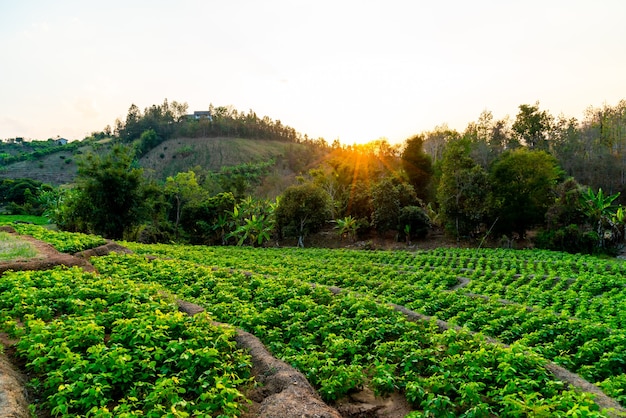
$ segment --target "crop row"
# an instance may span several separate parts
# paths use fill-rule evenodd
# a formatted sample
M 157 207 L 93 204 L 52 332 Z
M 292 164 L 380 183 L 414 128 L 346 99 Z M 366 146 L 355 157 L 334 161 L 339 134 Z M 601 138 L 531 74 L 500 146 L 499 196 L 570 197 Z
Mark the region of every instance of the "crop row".
M 57 251 L 71 254 L 102 245 L 106 243 L 105 239 L 98 236 L 80 233 L 50 230 L 42 226 L 29 224 L 12 224 L 11 226 L 20 234 L 25 235 L 29 235 L 35 238 L 46 242 L 52 245 Z
M 623 326 L 624 302 L 617 290 L 593 297 L 587 292 L 576 292 L 572 285 L 570 291 L 561 291 L 560 297 L 565 304 L 598 308 L 600 300 L 604 305 L 595 316 L 575 318 L 576 309 L 552 309 L 551 307 L 528 309 L 521 296 L 511 299 L 518 300 L 518 304 L 504 304 L 499 300 L 500 294 L 485 298 L 468 295 L 465 288 L 454 292 L 446 291 L 462 275 L 471 277 L 470 284 L 492 281 L 493 274 L 480 274 L 469 271 L 467 262 L 461 262 L 456 266 L 439 266 L 435 260 L 467 259 L 474 253 L 467 250 L 436 250 L 436 258 L 429 253 L 401 253 L 317 250 L 255 249 L 211 247 L 141 246 L 130 244 L 137 252 L 159 253 L 209 266 L 226 266 L 243 270 L 250 270 L 283 279 L 295 279 L 353 290 L 467 327 L 472 330 L 497 338 L 507 344 L 520 343 L 562 366 L 596 383 L 608 394 L 626 405 L 626 330 Z M 589 258 L 583 264 L 567 254 L 538 251 L 537 256 L 543 262 L 566 266 L 594 266 L 594 270 L 611 272 L 620 270 L 622 264 Z M 521 265 L 528 266 L 517 270 L 527 275 L 526 267 L 536 264 L 532 260 L 534 251 L 512 252 L 483 250 L 476 253 L 487 259 L 490 253 L 493 259 L 509 254 Z M 530 284 L 535 298 L 559 293 L 557 289 L 543 289 L 536 284 Z M 576 279 L 583 283 L 591 283 L 595 278 L 584 276 Z M 390 263 L 393 256 L 399 264 L 395 267 Z M 430 260 L 425 264 L 420 262 L 421 257 Z M 597 274 L 597 279 L 602 280 L 604 276 Z M 377 263 L 385 257 L 385 263 Z
M 91 259 L 98 270 L 109 276 L 161 284 L 186 299 L 204 305 L 216 319 L 236 325 L 258 336 L 273 353 L 301 370 L 328 402 L 367 385 L 381 395 L 400 389 L 416 410 L 409 416 L 531 416 L 543 414 L 554 416 L 576 415 L 602 416 L 590 395 L 569 390 L 545 370 L 545 360 L 539 356 L 526 352 L 524 347 L 515 344 L 508 348 L 485 342 L 480 336 L 461 331 L 439 332 L 434 323 L 410 322 L 400 313 L 368 296 L 345 292 L 334 295 L 325 287 L 312 285 L 306 280 L 236 271 L 229 268 L 217 269 L 178 259 L 178 252 L 170 251 L 168 260 L 150 260 L 138 255 L 113 255 Z
M 382 291 L 381 287 L 396 286 L 407 284 L 432 290 L 447 290 L 458 283 L 460 277 L 470 278 L 469 285 L 458 292 L 469 292 L 508 300 L 528 306 L 536 306 L 560 315 L 602 323 L 614 329 L 626 329 L 626 263 L 587 257 L 579 257 L 568 254 L 544 251 L 480 250 L 441 249 L 430 252 L 374 252 L 316 249 L 264 249 L 221 247 L 183 247 L 150 246 L 150 251 L 159 254 L 178 253 L 181 258 L 203 264 L 249 270 L 278 277 L 291 277 L 316 283 L 343 285 L 362 292 Z
M 40 400 L 37 407 L 53 416 L 72 417 L 163 417 L 216 416 L 231 417 L 240 415 L 247 402 L 239 389 L 248 384 L 251 365 L 248 355 L 236 348 L 233 328 L 216 326 L 206 313 L 190 317 L 180 313 L 172 299 L 165 296 L 162 286 L 118 278 L 114 279 L 90 274 L 74 268 L 35 272 L 31 271 L 6 273 L 0 278 L 0 324 L 4 332 L 17 339 L 16 355 L 24 361 L 32 379 L 28 385 Z

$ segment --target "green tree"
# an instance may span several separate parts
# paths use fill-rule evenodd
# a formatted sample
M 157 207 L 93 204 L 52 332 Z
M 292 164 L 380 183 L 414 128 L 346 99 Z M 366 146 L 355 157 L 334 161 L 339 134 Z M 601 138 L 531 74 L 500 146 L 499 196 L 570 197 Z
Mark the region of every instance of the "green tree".
M 441 166 L 441 176 L 437 192 L 437 200 L 439 204 L 441 219 L 447 230 L 453 233 L 458 238 L 469 235 L 476 232 L 485 220 L 489 210 L 488 200 L 489 186 L 488 176 L 484 169 L 471 158 L 471 142 L 467 139 L 459 139 L 449 143 L 443 155 Z
M 236 227 L 228 214 L 232 212 L 236 204 L 236 200 L 232 193 L 226 192 L 202 199 L 194 199 L 182 207 L 180 224 L 187 238 L 194 244 L 209 244 L 215 242 L 215 234 L 218 233 L 217 242 L 222 245 L 226 243 L 226 235 Z
M 278 203 L 265 200 L 256 200 L 249 196 L 235 205 L 232 211 L 228 213 L 230 216 L 230 225 L 232 230 L 225 238 L 234 238 L 237 240 L 236 245 L 240 246 L 248 241 L 250 245 L 254 246 L 261 245 L 265 242 L 270 240 L 272 233 L 275 228 L 275 211 Z
M 304 248 L 304 238 L 309 234 L 318 231 L 331 216 L 331 210 L 327 193 L 318 186 L 310 182 L 307 183 L 288 187 L 284 192 L 276 208 L 276 223 L 279 233 L 284 237 L 297 237 L 299 246 Z
M 532 226 L 542 224 L 547 210 L 554 200 L 553 190 L 562 173 L 554 157 L 543 151 L 533 151 L 521 148 L 513 151 L 506 152 L 493 163 L 490 172 L 490 181 L 492 185 L 492 203 L 497 211 L 499 220 L 496 229 L 503 233 L 517 232 L 520 237 L 524 237 L 527 230 Z
M 160 144 L 163 140 L 158 135 L 154 129 L 149 129 L 142 132 L 139 138 L 136 142 L 137 153 L 140 157 L 144 155 L 153 148 Z
M 550 136 L 550 132 L 552 128 L 553 118 L 548 112 L 539 110 L 539 101 L 534 105 L 529 105 L 523 104 L 519 106 L 519 111 L 512 126 L 513 131 L 517 134 L 519 140 L 532 150 L 543 150 L 547 151 L 549 149 L 548 140 Z
M 184 205 L 193 200 L 201 200 L 204 198 L 208 197 L 206 192 L 199 185 L 196 178 L 195 172 L 190 170 L 191 171 L 178 173 L 174 177 L 171 176 L 166 179 L 164 192 L 173 198 L 174 202 L 175 218 L 175 227 L 176 235 L 178 238 L 178 230 L 180 222 L 181 214 Z
M 142 170 L 134 165 L 134 154 L 131 148 L 119 145 L 112 147 L 111 152 L 105 155 L 89 154 L 83 159 L 78 162 L 77 186 L 78 196 L 75 202 L 75 216 L 81 220 L 76 224 L 86 226 L 91 232 L 113 239 L 121 239 L 128 228 L 138 223 L 146 213 L 141 213 L 144 206 L 142 193 L 143 179 Z
M 430 220 L 424 209 L 418 206 L 406 206 L 401 208 L 398 220 L 398 230 L 409 245 L 413 238 L 417 238 L 420 239 L 426 237 L 427 233 L 431 226 Z
M 342 240 L 345 236 L 353 243 L 356 239 L 356 235 L 358 231 L 359 227 L 359 221 L 351 216 L 347 216 L 336 220 L 336 226 L 337 231 Z
M 0 182 L 0 206 L 5 206 L 11 214 L 19 214 L 42 215 L 45 210 L 45 206 L 42 203 L 40 196 L 53 190 L 52 186 L 43 183 L 37 180 L 26 178 L 19 178 L 17 179 L 5 179 Z
M 383 233 L 392 230 L 399 230 L 398 221 L 401 209 L 406 206 L 414 206 L 419 205 L 420 201 L 417 197 L 411 185 L 397 180 L 390 177 L 385 177 L 373 186 L 372 191 L 372 204 L 373 208 L 372 221 L 374 226 L 378 232 Z M 403 224 L 400 229 L 404 228 Z
M 409 182 L 413 187 L 417 196 L 421 199 L 426 200 L 428 196 L 428 189 L 433 173 L 431 157 L 425 153 L 423 148 L 424 138 L 420 135 L 416 135 L 406 140 L 406 144 L 401 156 L 402 166 L 408 178 Z

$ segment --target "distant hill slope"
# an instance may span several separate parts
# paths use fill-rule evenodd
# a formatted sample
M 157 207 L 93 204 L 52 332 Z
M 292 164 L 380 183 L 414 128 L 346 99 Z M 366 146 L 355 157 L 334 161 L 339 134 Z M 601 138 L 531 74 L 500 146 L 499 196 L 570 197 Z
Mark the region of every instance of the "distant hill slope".
M 273 160 L 278 163 L 286 159 L 295 151 L 307 148 L 303 145 L 288 142 L 218 137 L 211 138 L 185 138 L 171 139 L 164 142 L 150 151 L 139 160 L 140 165 L 158 179 L 164 179 L 179 172 L 184 172 L 197 166 L 210 171 L 218 171 L 225 166 L 233 166 L 248 163 L 255 163 Z
M 180 138 L 167 140 L 145 154 L 139 161 L 140 166 L 144 168 L 147 175 L 158 180 L 162 180 L 179 172 L 185 172 L 195 167 L 216 172 L 225 166 L 235 166 L 247 163 L 258 163 L 273 160 L 276 164 L 267 176 L 274 177 L 273 183 L 278 187 L 278 183 L 286 184 L 288 178 L 292 179 L 299 173 L 308 169 L 318 158 L 314 147 L 307 145 L 290 142 L 220 137 L 209 138 Z M 57 186 L 74 182 L 77 172 L 76 160 L 91 150 L 91 145 L 86 145 L 75 150 L 61 151 L 45 156 L 12 163 L 0 169 L 0 178 L 30 178 Z M 106 148 L 107 144 L 101 141 L 100 145 Z M 263 191 L 262 194 L 271 193 L 268 191 Z
M 60 151 L 52 154 L 30 160 L 20 161 L 5 166 L 0 169 L 0 179 L 9 178 L 29 178 L 57 186 L 73 182 L 76 175 L 77 168 L 74 153 L 70 151 Z

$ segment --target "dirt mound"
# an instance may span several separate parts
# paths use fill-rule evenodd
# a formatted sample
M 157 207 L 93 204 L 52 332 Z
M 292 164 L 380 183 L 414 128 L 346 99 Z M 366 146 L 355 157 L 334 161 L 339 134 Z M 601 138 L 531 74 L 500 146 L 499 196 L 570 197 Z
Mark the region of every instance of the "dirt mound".
M 126 254 L 130 254 L 133 252 L 127 248 L 120 245 L 113 241 L 107 240 L 107 244 L 91 249 L 90 249 L 75 253 L 73 256 L 88 260 L 90 257 L 97 256 L 104 256 L 109 254 L 113 252 L 117 253 Z
M 0 416 L 10 418 L 28 418 L 31 416 L 29 411 L 25 387 L 26 379 L 9 361 L 4 355 L 0 355 Z

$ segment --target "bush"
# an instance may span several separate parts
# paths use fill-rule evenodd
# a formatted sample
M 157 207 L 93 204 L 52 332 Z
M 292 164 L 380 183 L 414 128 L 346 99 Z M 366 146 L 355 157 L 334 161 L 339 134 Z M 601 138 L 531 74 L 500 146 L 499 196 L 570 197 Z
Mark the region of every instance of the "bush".
M 398 229 L 401 238 L 410 240 L 414 238 L 420 239 L 426 237 L 427 233 L 431 226 L 431 223 L 429 218 L 425 211 L 421 207 L 415 206 L 405 206 L 400 210 L 400 214 L 398 218 Z
M 568 252 L 573 254 L 580 253 L 593 254 L 596 241 L 598 240 L 597 234 L 593 231 L 586 231 L 574 223 L 557 229 L 549 230 L 543 230 L 539 231 L 534 241 L 537 248 Z

